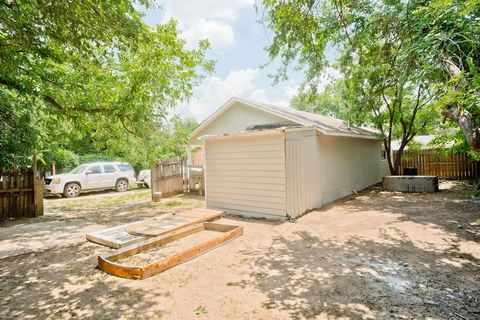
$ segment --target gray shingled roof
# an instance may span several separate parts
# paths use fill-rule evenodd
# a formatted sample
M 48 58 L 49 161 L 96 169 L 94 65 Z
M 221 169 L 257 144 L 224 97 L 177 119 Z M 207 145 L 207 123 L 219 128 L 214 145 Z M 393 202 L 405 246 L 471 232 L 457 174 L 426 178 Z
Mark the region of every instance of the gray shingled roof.
M 335 118 L 297 110 L 290 107 L 281 106 L 269 104 L 241 98 L 234 98 L 234 99 L 267 111 L 290 120 L 306 126 L 312 126 L 321 132 L 328 135 L 353 136 L 368 138 L 377 138 L 378 136 L 375 131 L 348 125 L 346 121 Z

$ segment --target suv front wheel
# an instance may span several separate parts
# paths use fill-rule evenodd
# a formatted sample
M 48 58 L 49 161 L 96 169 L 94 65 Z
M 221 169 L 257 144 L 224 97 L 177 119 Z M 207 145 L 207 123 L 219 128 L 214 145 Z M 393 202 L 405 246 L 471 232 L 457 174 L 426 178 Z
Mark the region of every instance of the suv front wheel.
M 118 192 L 123 192 L 128 190 L 128 181 L 124 179 L 118 179 L 115 186 L 115 190 Z
M 69 183 L 65 186 L 63 195 L 67 198 L 73 198 L 78 196 L 81 192 L 81 188 L 79 184 L 77 183 Z

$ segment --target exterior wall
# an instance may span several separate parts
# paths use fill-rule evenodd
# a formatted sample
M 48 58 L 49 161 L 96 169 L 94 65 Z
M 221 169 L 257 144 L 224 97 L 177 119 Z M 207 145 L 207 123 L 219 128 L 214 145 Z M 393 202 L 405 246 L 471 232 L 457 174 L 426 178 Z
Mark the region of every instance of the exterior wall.
M 320 165 L 321 176 L 322 204 L 328 203 L 345 196 L 351 195 L 353 191 L 358 191 L 381 181 L 382 174 L 381 169 L 384 165 L 380 157 L 381 145 L 380 141 L 376 140 L 348 138 L 334 137 L 319 135 L 318 138 L 321 158 Z
M 321 189 L 320 152 L 316 130 L 311 128 L 307 128 L 302 130 L 286 130 L 285 134 L 286 172 L 287 213 L 290 217 L 295 218 L 303 214 L 307 211 L 321 206 Z
M 284 136 L 282 132 L 274 133 L 270 132 L 235 136 L 212 137 L 205 140 L 206 204 L 208 208 L 222 209 L 229 213 L 253 217 L 262 217 L 270 219 L 286 219 L 285 157 Z
M 205 135 L 209 135 L 229 133 L 244 131 L 249 127 L 253 125 L 259 125 L 279 123 L 294 124 L 293 122 L 286 121 L 285 119 L 238 102 L 227 110 L 211 123 L 200 132 L 191 137 L 190 144 L 193 145 L 200 145 L 201 143 L 198 138 Z

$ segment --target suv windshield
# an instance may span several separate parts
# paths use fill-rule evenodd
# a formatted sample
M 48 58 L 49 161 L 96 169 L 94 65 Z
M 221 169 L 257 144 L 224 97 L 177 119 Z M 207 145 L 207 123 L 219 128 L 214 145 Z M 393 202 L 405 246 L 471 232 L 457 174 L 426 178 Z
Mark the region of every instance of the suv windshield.
M 86 165 L 82 165 L 78 166 L 68 173 L 75 174 L 79 174 L 83 172 L 88 166 Z

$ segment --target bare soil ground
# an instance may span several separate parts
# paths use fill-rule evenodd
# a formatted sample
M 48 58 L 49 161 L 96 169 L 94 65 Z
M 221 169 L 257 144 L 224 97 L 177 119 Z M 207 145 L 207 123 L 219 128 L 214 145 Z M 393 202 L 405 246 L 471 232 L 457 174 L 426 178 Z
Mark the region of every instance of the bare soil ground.
M 97 256 L 111 249 L 84 241 L 85 232 L 134 221 L 181 208 L 190 208 L 204 205 L 199 197 L 177 197 L 163 200 L 160 204 L 150 203 L 148 191 L 86 195 L 76 199 L 50 199 L 46 201 L 46 215 L 40 218 L 0 224 L 0 319 L 90 318 L 98 319 L 397 319 L 480 319 L 480 202 L 471 199 L 465 183 L 442 183 L 440 194 L 408 194 L 385 192 L 375 188 L 363 191 L 355 198 L 343 199 L 306 215 L 295 222 L 280 223 L 227 217 L 218 222 L 245 226 L 244 235 L 223 246 L 153 277 L 139 281 L 116 278 L 95 269 Z

